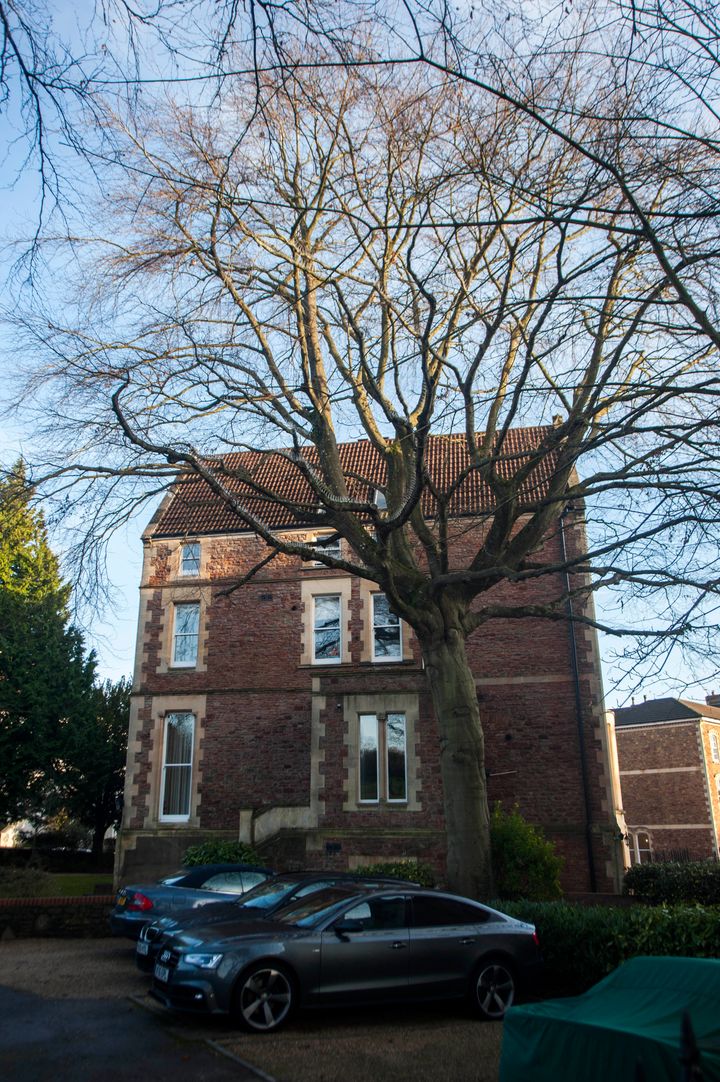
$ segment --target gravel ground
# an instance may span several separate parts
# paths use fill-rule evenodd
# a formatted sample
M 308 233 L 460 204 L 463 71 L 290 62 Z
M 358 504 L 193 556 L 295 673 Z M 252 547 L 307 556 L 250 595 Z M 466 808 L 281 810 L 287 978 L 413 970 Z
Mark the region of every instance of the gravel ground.
M 170 1029 L 191 1040 L 205 1040 L 258 1069 L 275 1082 L 497 1082 L 502 1031 L 502 1025 L 480 1022 L 465 1015 L 461 1004 L 443 1004 L 369 1010 L 343 1010 L 324 1012 L 302 1012 L 281 1033 L 265 1036 L 247 1035 L 225 1020 L 172 1016 L 147 996 L 148 980 L 135 969 L 132 942 L 114 939 L 77 940 L 19 939 L 0 942 L 0 985 L 51 999 L 132 999 L 161 1016 Z

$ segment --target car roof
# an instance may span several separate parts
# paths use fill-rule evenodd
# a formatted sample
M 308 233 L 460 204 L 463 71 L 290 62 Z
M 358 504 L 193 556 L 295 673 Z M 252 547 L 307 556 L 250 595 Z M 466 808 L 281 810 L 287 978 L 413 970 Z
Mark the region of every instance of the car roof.
M 341 882 L 346 881 L 351 884 L 359 882 L 387 883 L 397 885 L 419 886 L 399 877 L 352 872 L 336 871 L 322 869 L 317 871 L 307 870 L 295 872 L 290 871 L 277 873 L 273 878 L 280 880 L 287 879 L 293 879 L 297 881 L 309 881 L 330 879 Z
M 201 865 L 197 865 L 185 868 L 162 877 L 163 879 L 192 877 L 202 879 L 215 874 L 220 874 L 224 872 L 251 871 L 263 872 L 269 876 L 273 874 L 271 870 L 262 866 L 245 862 L 231 863 L 226 862 Z

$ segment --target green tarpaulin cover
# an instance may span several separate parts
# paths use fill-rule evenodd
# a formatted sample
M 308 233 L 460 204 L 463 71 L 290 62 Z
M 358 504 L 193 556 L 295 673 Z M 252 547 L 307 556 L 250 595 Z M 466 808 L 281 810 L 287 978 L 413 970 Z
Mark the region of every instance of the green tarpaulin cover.
M 505 1017 L 499 1082 L 635 1082 L 636 1062 L 641 1061 L 646 1082 L 679 1082 L 683 1077 L 680 1056 L 681 1025 L 684 1010 L 689 1013 L 701 1060 L 704 1082 L 720 1082 L 720 960 L 671 957 L 639 957 L 628 961 L 582 996 L 511 1008 Z

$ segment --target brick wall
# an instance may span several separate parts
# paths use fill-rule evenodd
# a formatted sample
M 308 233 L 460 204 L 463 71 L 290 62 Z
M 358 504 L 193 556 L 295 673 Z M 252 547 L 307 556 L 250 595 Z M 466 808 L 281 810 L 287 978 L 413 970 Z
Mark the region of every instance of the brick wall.
M 168 644 L 169 596 L 177 580 L 173 543 L 153 542 L 147 555 L 140 624 L 144 636 L 136 679 L 137 737 L 130 751 L 124 829 L 119 868 L 132 867 L 139 836 L 151 826 L 155 839 L 205 831 L 235 837 L 244 808 L 259 816 L 267 807 L 303 808 L 315 801 L 312 826 L 306 830 L 305 861 L 314 865 L 346 866 L 358 859 L 420 854 L 442 869 L 444 857 L 442 792 L 438 734 L 416 640 L 410 634 L 405 661 L 373 666 L 362 660 L 369 631 L 359 580 L 352 580 L 347 616 L 351 661 L 341 666 L 302 665 L 303 582 L 332 583 L 337 574 L 279 556 L 252 583 L 229 593 L 228 588 L 266 553 L 264 546 L 252 537 L 203 539 L 203 574 L 212 577 L 212 598 L 204 613 L 207 646 L 202 657 L 207 671 L 163 669 L 163 643 Z M 485 731 L 490 800 L 517 805 L 530 820 L 541 825 L 566 858 L 565 886 L 577 891 L 589 890 L 588 843 L 594 850 L 599 890 L 612 890 L 610 840 L 613 828 L 601 732 L 598 662 L 593 638 L 576 629 L 581 701 L 580 728 L 571 658 L 571 628 L 565 621 L 496 620 L 481 626 L 467 642 Z M 384 693 L 416 696 L 419 720 L 409 758 L 417 772 L 418 808 L 388 805 L 347 811 L 349 723 L 342 704 L 371 688 L 380 702 Z M 188 827 L 153 823 L 153 800 L 156 806 L 162 721 L 152 711 L 159 697 L 178 704 L 198 693 L 207 698 L 197 749 L 197 812 Z M 550 576 L 520 587 L 501 584 L 492 593 L 494 603 L 543 603 L 556 596 L 563 582 Z M 456 563 L 461 566 L 476 547 L 478 527 L 463 519 L 454 542 Z M 298 862 L 298 846 L 278 833 L 274 864 Z M 580 740 L 585 754 L 592 837 L 586 831 Z M 555 536 L 536 557 L 553 562 L 559 558 L 559 538 Z M 170 840 L 164 849 L 180 852 L 181 844 Z M 208 586 L 205 578 L 197 582 L 198 592 Z
M 624 810 L 628 829 L 643 828 L 651 833 L 653 847 L 655 851 L 687 850 L 692 859 L 706 859 L 714 856 L 714 842 L 699 722 L 693 721 L 618 727 L 616 731 Z
M 12 937 L 48 937 L 91 938 L 110 935 L 108 919 L 115 897 L 98 895 L 77 898 L 9 899 L 0 899 L 0 939 Z

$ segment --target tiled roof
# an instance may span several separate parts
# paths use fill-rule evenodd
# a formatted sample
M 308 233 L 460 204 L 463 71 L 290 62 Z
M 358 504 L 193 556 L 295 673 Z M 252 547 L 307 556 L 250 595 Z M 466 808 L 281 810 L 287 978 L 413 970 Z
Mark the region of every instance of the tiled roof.
M 614 710 L 616 727 L 644 725 L 662 722 L 699 719 L 703 717 L 720 721 L 720 708 L 676 698 L 661 698 Z
M 246 508 L 273 529 L 313 524 L 312 512 L 317 508 L 309 486 L 296 466 L 276 453 L 242 452 L 219 456 L 226 470 L 249 470 L 255 483 L 296 506 L 297 513 L 278 502 L 258 495 L 244 482 L 234 478 L 225 482 L 234 495 L 241 497 Z M 204 480 L 192 475 L 175 486 L 172 499 L 161 507 L 148 531 L 151 536 L 182 536 L 236 532 L 246 528 L 220 497 L 215 495 Z M 340 445 L 340 456 L 351 498 L 363 502 L 373 497 L 371 489 L 385 482 L 383 462 L 368 440 Z M 430 478 L 439 492 L 447 492 L 469 463 L 464 435 L 431 436 L 427 441 L 426 462 Z M 498 466 L 500 474 L 510 477 L 527 458 L 528 454 L 537 450 L 550 430 L 546 426 L 510 429 L 503 446 L 503 457 Z M 466 478 L 453 496 L 450 509 L 453 516 L 493 511 L 494 504 L 492 493 L 476 471 Z M 546 491 L 555 464 L 555 451 L 540 458 L 522 489 L 521 502 L 525 507 L 534 504 Z M 427 490 L 422 497 L 424 514 L 433 516 L 436 501 Z M 305 452 L 307 461 L 317 460 L 317 451 L 310 449 Z

